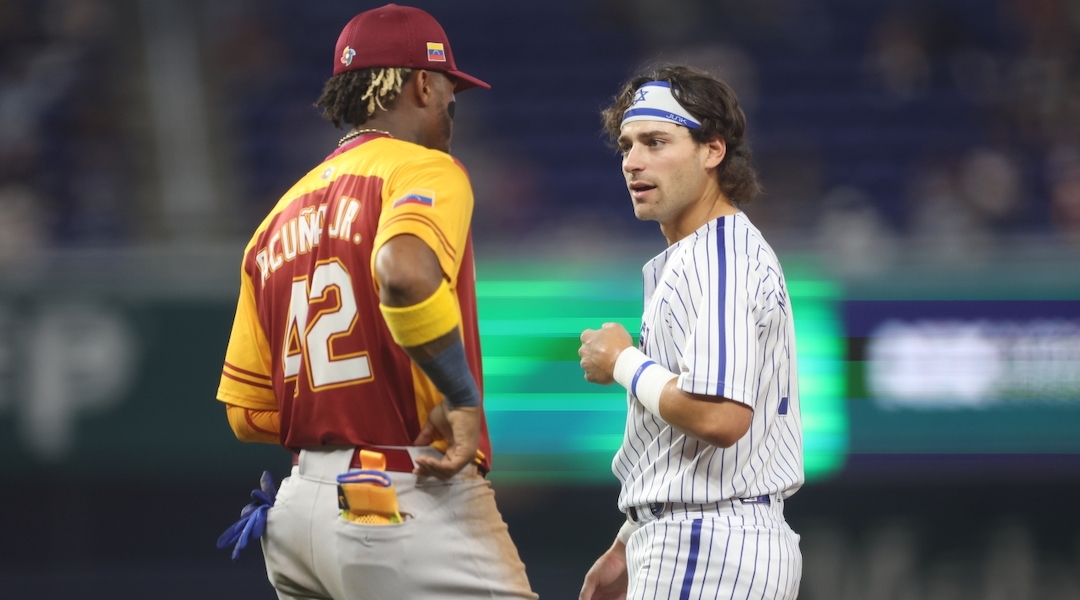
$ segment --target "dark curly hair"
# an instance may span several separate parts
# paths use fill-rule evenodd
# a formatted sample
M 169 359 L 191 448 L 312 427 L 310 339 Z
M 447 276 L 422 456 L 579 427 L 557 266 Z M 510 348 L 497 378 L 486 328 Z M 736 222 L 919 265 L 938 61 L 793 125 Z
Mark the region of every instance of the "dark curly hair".
M 338 127 L 347 124 L 354 126 L 363 125 L 374 113 L 376 108 L 385 110 L 400 93 L 404 84 L 410 78 L 412 70 L 405 68 L 374 68 L 344 72 L 334 76 L 327 81 L 315 106 L 323 109 L 322 116 Z
M 690 67 L 674 65 L 660 67 L 649 73 L 631 78 L 613 99 L 612 104 L 601 112 L 604 128 L 614 142 L 620 136 L 623 114 L 633 102 L 638 88 L 650 81 L 664 81 L 670 84 L 675 98 L 689 113 L 700 121 L 701 127 L 688 130 L 695 142 L 702 145 L 718 137 L 726 142 L 726 156 L 718 167 L 717 174 L 720 186 L 725 195 L 736 205 L 747 204 L 763 191 L 751 162 L 752 153 L 744 137 L 746 125 L 745 114 L 738 104 L 736 94 L 726 82 Z

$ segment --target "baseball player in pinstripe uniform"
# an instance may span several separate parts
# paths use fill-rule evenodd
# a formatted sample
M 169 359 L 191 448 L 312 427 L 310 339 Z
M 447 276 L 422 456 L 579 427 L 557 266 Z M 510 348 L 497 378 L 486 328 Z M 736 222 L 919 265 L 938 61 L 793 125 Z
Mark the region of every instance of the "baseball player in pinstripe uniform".
M 352 126 L 336 150 L 288 191 L 259 226 L 244 252 L 238 306 L 218 392 L 233 430 L 241 440 L 281 444 L 294 453 L 294 468 L 275 495 L 271 482 L 252 494 L 262 504 L 244 510 L 237 549 L 261 534 L 268 576 L 281 599 L 381 600 L 443 598 L 536 599 L 484 475 L 490 467 L 491 450 L 481 403 L 481 368 L 470 223 L 474 201 L 467 173 L 449 153 L 455 92 L 487 84 L 457 70 L 446 34 L 432 16 L 419 9 L 391 4 L 359 14 L 341 31 L 334 57 L 334 72 L 318 102 L 330 122 Z
M 771 248 L 738 207 L 760 191 L 744 137 L 745 118 L 730 87 L 723 80 L 677 65 L 629 81 L 603 115 L 605 126 L 621 150 L 623 172 L 637 218 L 657 221 L 669 247 L 644 266 L 644 311 L 638 348 L 624 327 L 611 323 L 582 333 L 579 353 L 587 381 L 603 384 L 620 383 L 628 390 L 628 414 L 623 444 L 613 461 L 613 471 L 623 484 L 618 506 L 628 517 L 611 548 L 600 557 L 587 574 L 579 597 L 584 600 L 619 598 L 796 598 L 801 577 L 799 538 L 784 521 L 783 504 L 804 482 L 793 323 L 782 270 Z

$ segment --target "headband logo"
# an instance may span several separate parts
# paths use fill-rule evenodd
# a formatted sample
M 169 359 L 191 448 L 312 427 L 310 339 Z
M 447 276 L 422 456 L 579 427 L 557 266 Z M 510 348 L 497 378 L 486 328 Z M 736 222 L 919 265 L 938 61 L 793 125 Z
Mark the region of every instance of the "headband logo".
M 340 62 L 347 67 L 350 66 L 356 53 L 350 46 L 346 46 L 343 51 L 342 55 L 340 58 Z
M 661 81 L 653 81 L 645 83 L 635 91 L 634 97 L 632 102 L 623 114 L 622 125 L 636 121 L 663 121 L 693 129 L 700 128 L 700 122 L 674 97 L 671 83 Z
M 427 42 L 427 57 L 429 62 L 446 62 L 446 56 L 443 43 Z

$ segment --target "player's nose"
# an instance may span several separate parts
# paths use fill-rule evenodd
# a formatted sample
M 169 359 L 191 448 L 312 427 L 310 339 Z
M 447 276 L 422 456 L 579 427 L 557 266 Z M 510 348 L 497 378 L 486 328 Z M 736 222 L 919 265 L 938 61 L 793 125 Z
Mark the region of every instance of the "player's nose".
M 625 173 L 639 172 L 644 169 L 644 153 L 639 145 L 635 144 L 623 155 L 622 167 Z

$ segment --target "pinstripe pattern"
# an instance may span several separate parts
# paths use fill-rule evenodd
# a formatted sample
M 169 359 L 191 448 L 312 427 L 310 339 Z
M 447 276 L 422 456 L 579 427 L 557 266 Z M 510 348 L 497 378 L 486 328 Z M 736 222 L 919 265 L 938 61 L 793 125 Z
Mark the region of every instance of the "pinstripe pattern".
M 702 519 L 696 519 L 692 521 L 692 527 L 690 543 L 690 548 L 679 598 L 682 600 L 688 600 L 694 580 L 700 546 Z
M 684 600 L 719 599 L 760 600 L 792 600 L 796 598 L 801 581 L 802 559 L 798 546 L 799 538 L 783 519 L 782 512 L 765 505 L 736 505 L 703 518 L 688 520 L 662 518 L 646 524 L 631 536 L 626 551 L 629 578 L 628 599 L 637 600 L 679 599 Z
M 628 394 L 628 419 L 623 443 L 611 467 L 623 484 L 619 502 L 620 510 L 657 501 L 700 505 L 697 518 L 692 507 L 647 524 L 631 538 L 627 553 L 631 576 L 631 598 L 794 598 L 802 569 L 797 537 L 782 518 L 782 501 L 751 510 L 733 499 L 769 496 L 779 499 L 789 497 L 804 483 L 802 441 L 793 323 L 783 274 L 775 254 L 742 212 L 709 222 L 650 261 L 643 269 L 644 305 L 640 349 L 653 360 L 678 375 L 677 385 L 686 392 L 719 396 L 749 405 L 754 411 L 747 435 L 729 449 L 717 448 L 674 429 Z M 717 516 L 717 506 L 727 507 L 727 516 Z M 731 510 L 748 511 L 731 517 Z
M 620 509 L 652 502 L 710 503 L 725 499 L 772 495 L 790 496 L 803 484 L 802 442 L 794 347 L 794 331 L 783 275 L 774 253 L 742 212 L 709 222 L 646 264 L 643 270 L 646 303 L 641 332 L 641 350 L 657 363 L 678 374 L 678 386 L 687 392 L 722 396 L 748 405 L 755 410 L 748 434 L 731 448 L 721 449 L 689 437 L 672 428 L 628 395 L 628 420 L 623 444 L 613 461 L 613 471 L 624 484 L 619 503 Z M 783 398 L 788 414 L 779 414 Z

